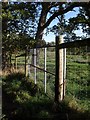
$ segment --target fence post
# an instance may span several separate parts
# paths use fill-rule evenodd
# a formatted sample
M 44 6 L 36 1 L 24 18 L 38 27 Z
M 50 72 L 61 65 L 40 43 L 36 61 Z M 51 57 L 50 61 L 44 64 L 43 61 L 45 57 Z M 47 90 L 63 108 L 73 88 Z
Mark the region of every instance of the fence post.
M 27 51 L 29 51 L 28 56 L 28 75 L 30 79 L 30 73 L 31 75 L 30 70 L 30 49 Z
M 28 75 L 28 64 L 27 61 L 28 63 L 27 58 L 28 53 L 27 55 L 28 51 L 28 47 L 26 45 L 25 54 L 25 77 L 29 76 Z
M 44 71 L 45 69 L 44 76 L 44 80 L 45 92 L 46 94 L 46 52 L 47 48 L 44 48 Z
M 64 64 L 63 62 L 64 66 L 64 70 L 62 71 L 64 71 L 64 75 L 63 82 L 64 83 L 63 86 L 63 91 L 64 95 L 63 93 L 63 99 L 65 95 L 66 83 L 66 48 L 64 48 L 64 62 L 63 60 Z
M 63 93 L 64 95 L 63 90 L 64 92 L 63 87 L 64 89 L 63 84 L 63 77 L 64 79 L 63 74 L 63 49 L 59 49 L 59 45 L 64 42 L 63 41 L 63 40 L 62 36 L 58 37 L 60 36 L 56 36 L 56 69 L 55 82 L 55 101 L 59 102 L 63 100 L 63 95 L 64 97 Z
M 37 52 L 35 48 L 34 49 L 34 67 L 35 65 L 34 70 L 34 79 L 35 85 L 37 81 L 36 80 L 36 61 L 37 63 L 36 58 L 36 52 Z
M 25 48 L 25 78 L 26 76 L 26 71 L 28 70 L 26 70 L 27 58 L 27 53 Z
M 17 71 L 17 61 L 16 52 L 15 54 L 15 66 L 14 64 L 15 68 L 15 71 Z

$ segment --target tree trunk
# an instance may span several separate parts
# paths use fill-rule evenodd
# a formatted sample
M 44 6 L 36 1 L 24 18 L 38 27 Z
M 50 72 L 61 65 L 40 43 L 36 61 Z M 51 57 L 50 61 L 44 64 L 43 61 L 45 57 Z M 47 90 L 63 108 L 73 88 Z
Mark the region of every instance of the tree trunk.
M 7 52 L 4 50 L 2 50 L 2 70 L 6 71 L 7 69 L 8 71 L 9 65 L 9 57 L 8 52 Z
M 39 21 L 36 35 L 35 39 L 37 42 L 36 46 L 37 44 L 38 46 L 38 41 L 41 40 L 42 40 L 44 29 L 43 27 L 46 21 L 46 16 L 47 18 L 48 11 L 45 11 L 47 10 L 43 7 L 45 6 L 42 6 L 42 10 L 41 15 Z
M 48 11 L 46 11 L 46 10 L 43 6 L 41 14 L 38 25 L 37 32 L 35 37 L 36 43 L 36 47 L 39 46 L 39 41 L 42 40 L 44 30 L 43 25 L 45 24 Z M 36 52 L 37 58 L 37 65 L 39 62 L 39 53 L 40 53 L 39 49 L 36 50 L 37 54 Z M 35 64 L 33 63 L 34 59 L 34 56 L 32 56 L 32 64 Z
M 3 39 L 3 35 L 2 36 L 3 41 L 2 39 L 2 43 L 3 47 L 2 52 L 2 70 L 6 71 L 5 70 L 7 69 L 9 61 L 8 60 L 8 52 L 6 50 L 5 43 L 3 46 L 4 39 Z M 4 19 L 2 16 L 2 34 L 4 34 L 5 36 L 7 33 L 7 26 L 8 18 L 5 17 Z M 4 10 L 8 10 L 7 9 L 8 2 L 2 2 L 2 7 L 3 5 Z

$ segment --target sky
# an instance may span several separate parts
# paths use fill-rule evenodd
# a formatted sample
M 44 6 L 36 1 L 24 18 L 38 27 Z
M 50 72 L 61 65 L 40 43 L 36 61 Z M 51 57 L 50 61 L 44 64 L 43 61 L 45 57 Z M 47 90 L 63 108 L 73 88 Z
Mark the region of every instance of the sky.
M 75 10 L 73 11 L 69 11 L 69 12 L 65 14 L 65 19 L 68 20 L 69 18 L 76 17 L 79 12 L 79 8 L 77 7 L 73 9 Z M 50 42 L 55 41 L 55 37 L 54 33 L 50 32 L 47 36 L 45 35 L 44 34 L 43 38 L 46 42 Z M 52 26 L 57 24 L 58 23 L 58 19 L 57 18 L 53 20 L 49 26 L 52 27 Z M 80 29 L 81 30 L 77 30 L 74 32 L 78 35 L 76 36 L 81 36 L 82 34 L 82 30 Z M 18 1 L 16 0 L 8 0 L 11 1 Z
M 68 20 L 69 18 L 76 17 L 79 12 L 79 8 L 77 7 L 73 9 L 76 11 L 71 11 L 65 14 L 65 19 Z M 51 33 L 51 32 L 46 36 L 44 35 L 43 39 L 47 42 L 55 41 L 55 37 L 54 33 Z M 55 19 L 51 22 L 50 27 L 56 24 L 57 24 L 58 20 L 59 19 Z M 82 35 L 82 30 L 80 29 L 81 30 L 76 30 L 75 32 L 77 35 L 78 36 Z

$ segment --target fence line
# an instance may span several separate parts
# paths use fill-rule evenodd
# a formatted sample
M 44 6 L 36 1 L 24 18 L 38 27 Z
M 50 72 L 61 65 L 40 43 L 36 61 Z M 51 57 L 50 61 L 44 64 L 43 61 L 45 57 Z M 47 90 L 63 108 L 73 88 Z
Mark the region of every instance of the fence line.
M 85 39 L 83 40 L 79 40 L 67 43 L 63 43 L 63 42 L 62 38 L 60 39 L 57 35 L 56 40 L 57 38 L 56 45 L 49 46 L 49 45 L 35 47 L 35 48 L 33 49 L 44 48 L 44 69 L 43 69 L 39 67 L 37 67 L 36 62 L 36 56 L 35 54 L 34 61 L 34 65 L 30 64 L 30 66 L 33 66 L 35 71 L 34 70 L 35 74 L 35 79 L 34 77 L 35 81 L 35 85 L 36 83 L 36 69 L 40 69 L 40 70 L 44 71 L 44 80 L 45 94 L 46 92 L 46 73 L 48 73 L 54 75 L 56 77 L 55 80 L 55 91 L 56 91 L 55 93 L 56 97 L 56 101 L 61 100 L 64 98 L 65 94 L 65 86 L 66 82 L 64 82 L 66 79 L 66 48 L 72 48 L 76 47 L 85 46 L 85 45 L 90 46 L 90 38 Z M 47 71 L 46 68 L 46 48 L 47 48 L 50 47 L 55 47 L 56 51 L 56 59 L 55 57 L 56 61 L 56 73 L 54 74 L 52 73 Z M 61 43 L 58 42 L 62 41 Z M 36 53 L 37 52 L 33 53 L 36 54 Z
M 90 38 L 85 38 L 87 39 L 73 41 L 71 42 L 63 43 L 58 46 L 60 48 L 58 49 L 65 48 L 71 48 L 78 47 L 82 46 L 80 47 L 85 46 L 90 46 Z M 56 47 L 56 45 L 46 45 L 42 46 L 38 46 L 33 48 L 30 47 L 30 49 L 39 48 L 45 48 L 52 47 Z M 16 59 L 18 57 L 25 56 L 25 53 L 17 56 L 16 55 Z
M 38 69 L 50 74 L 54 76 L 56 75 L 44 69 L 37 66 L 35 66 L 32 64 L 27 64 L 37 68 Z
M 35 82 L 35 85 L 37 83 L 37 69 L 38 69 L 44 72 L 44 89 L 46 94 L 47 73 L 51 74 L 52 75 L 55 76 L 55 74 L 49 71 L 47 71 L 46 64 L 47 63 L 47 47 L 44 47 L 44 66 L 43 66 L 44 68 L 42 68 L 37 66 L 37 51 L 36 50 L 38 50 L 37 48 L 34 48 L 32 49 L 33 52 L 31 52 L 31 55 L 33 55 L 33 57 L 34 59 L 33 60 L 34 60 L 34 63 L 33 64 L 32 63 L 29 63 L 30 61 L 28 62 L 28 64 L 27 63 L 29 69 L 25 71 L 28 71 L 28 73 L 32 73 L 30 72 L 30 66 L 34 67 L 34 82 Z M 29 74 L 29 77 L 30 77 L 30 74 Z M 30 50 L 28 50 L 30 52 Z M 34 52 L 34 53 L 33 53 Z M 28 57 L 29 58 L 29 57 Z M 29 71 L 28 70 L 29 70 Z
M 47 79 L 46 75 L 48 75 L 45 73 L 48 73 L 54 76 L 55 76 L 55 92 L 56 98 L 55 98 L 57 102 L 59 100 L 60 101 L 64 98 L 65 94 L 66 80 L 65 82 L 66 78 L 66 48 L 75 48 L 75 47 L 77 48 L 83 46 L 81 47 L 86 46 L 90 46 L 90 38 L 85 39 L 83 40 L 79 40 L 67 43 L 60 43 L 59 45 L 59 40 L 61 39 L 57 36 L 56 38 L 58 42 L 56 45 L 50 46 L 48 45 L 44 46 L 40 46 L 33 48 L 34 55 L 33 53 L 34 59 L 34 64 L 30 64 L 30 62 L 29 64 L 30 60 L 27 65 L 28 65 L 30 70 L 30 66 L 34 67 L 34 80 L 36 85 L 37 81 L 37 69 L 44 71 L 44 84 L 45 94 L 46 92 L 46 85 L 47 81 L 46 77 Z M 55 57 L 57 66 L 56 68 L 56 72 L 55 74 L 48 71 L 47 72 L 46 64 L 47 58 L 46 60 L 47 54 L 46 56 L 47 51 L 46 51 L 48 47 L 55 47 L 56 51 L 56 59 Z M 37 56 L 36 58 L 37 51 L 35 51 L 39 48 L 44 48 L 44 68 L 42 68 L 38 67 L 36 63 L 37 63 Z M 29 74 L 31 74 L 30 72 Z
M 70 48 L 79 47 L 86 46 L 90 46 L 90 38 L 86 38 L 88 39 L 78 40 L 71 42 L 63 43 L 58 46 L 60 50 L 62 47 L 63 49 L 66 48 Z
M 62 100 L 63 100 L 63 99 L 65 95 L 65 85 L 66 87 L 65 83 L 67 82 L 64 82 L 66 77 L 66 53 L 64 53 L 64 49 L 69 48 L 73 48 L 83 46 L 90 46 L 90 38 L 84 39 L 85 40 L 80 40 L 72 42 L 67 43 L 63 43 L 63 38 L 60 36 L 61 37 L 57 36 L 56 37 L 56 59 L 55 57 L 56 61 L 56 69 L 55 84 L 55 100 L 59 102 Z
M 77 47 L 84 46 L 88 45 L 86 46 L 90 46 L 90 38 L 85 38 L 87 39 L 73 41 L 69 42 L 67 42 L 63 43 L 58 46 L 60 48 L 58 49 L 65 48 L 72 48 Z M 56 47 L 56 45 L 44 45 L 42 46 L 38 46 L 30 47 L 30 49 L 37 48 L 45 48 L 52 47 Z

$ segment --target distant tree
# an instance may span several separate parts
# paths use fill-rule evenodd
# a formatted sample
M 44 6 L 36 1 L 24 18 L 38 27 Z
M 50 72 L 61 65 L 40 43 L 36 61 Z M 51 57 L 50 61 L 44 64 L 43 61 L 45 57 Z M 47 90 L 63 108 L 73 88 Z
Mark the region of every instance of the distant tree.
M 72 31 L 73 30 L 79 29 L 79 25 L 81 27 L 84 33 L 87 33 L 87 35 L 90 35 L 90 13 L 89 15 L 90 11 L 90 2 L 88 2 L 87 6 L 84 6 L 79 8 L 79 12 L 77 16 L 69 19 L 69 23 L 68 25 L 69 29 L 71 27 Z
M 31 34 L 29 36 L 27 33 L 30 26 L 29 24 L 31 21 L 31 23 L 33 22 L 34 14 L 34 6 L 30 6 L 30 4 L 18 3 L 9 3 L 5 2 L 5 4 L 3 1 L 2 6 L 2 47 L 3 57 L 2 55 L 3 61 L 2 60 L 3 64 L 3 69 L 9 65 L 11 60 L 8 60 L 11 58 L 12 54 L 13 53 L 14 53 L 20 50 L 25 49 L 25 46 L 28 45 L 32 45 L 36 42 L 34 42 L 32 36 L 32 32 L 30 31 Z M 29 8 L 32 12 L 32 16 L 28 11 L 30 10 L 28 10 Z

